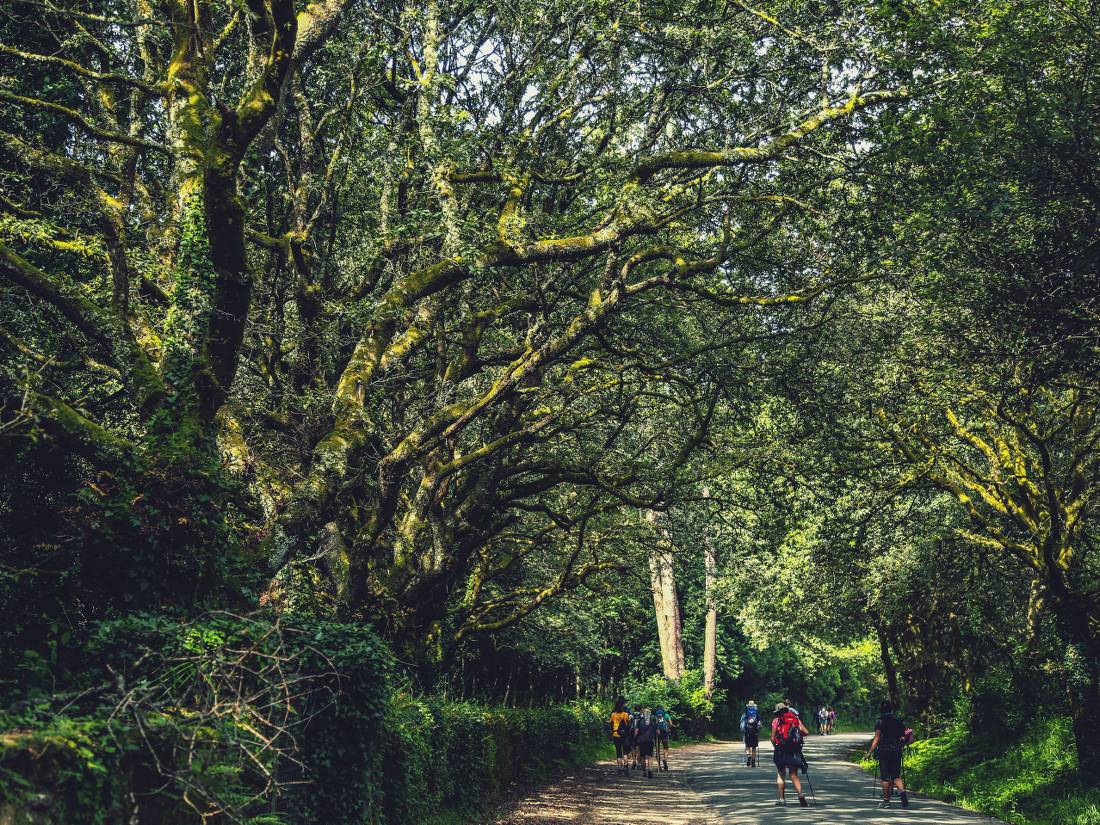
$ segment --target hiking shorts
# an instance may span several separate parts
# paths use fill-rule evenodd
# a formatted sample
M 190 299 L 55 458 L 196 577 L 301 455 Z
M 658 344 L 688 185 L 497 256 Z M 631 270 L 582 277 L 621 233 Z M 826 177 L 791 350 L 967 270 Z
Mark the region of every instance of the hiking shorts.
M 620 738 L 613 738 L 617 758 L 622 758 L 630 751 L 629 743 Z
M 744 744 L 746 748 L 757 748 L 759 744 L 759 732 L 750 732 L 746 731 L 744 734 Z
M 641 757 L 650 757 L 653 753 L 654 745 L 652 741 L 648 742 L 642 742 L 638 743 L 639 755 Z
M 666 746 L 666 748 L 669 743 L 670 737 L 670 732 L 658 732 L 657 739 L 661 742 L 662 746 Z
M 902 751 L 899 749 L 884 749 L 879 747 L 877 754 L 879 762 L 879 768 L 880 780 L 884 782 L 891 781 L 900 778 L 901 774 Z
M 796 773 L 802 766 L 803 760 L 801 752 L 776 747 L 773 752 L 773 762 L 781 773 L 788 769 Z

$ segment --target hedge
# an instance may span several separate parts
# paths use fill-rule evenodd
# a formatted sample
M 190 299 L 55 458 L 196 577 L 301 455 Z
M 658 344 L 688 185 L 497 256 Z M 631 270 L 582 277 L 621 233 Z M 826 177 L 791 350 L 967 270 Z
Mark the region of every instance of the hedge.
M 492 708 L 470 703 L 449 703 L 397 694 L 391 700 L 377 757 L 383 791 L 374 821 L 382 825 L 409 825 L 452 814 L 471 817 L 512 784 L 533 782 L 547 773 L 592 760 L 606 741 L 603 716 L 594 706 L 570 705 L 525 709 Z
M 75 674 L 67 688 L 0 712 L 0 818 L 19 823 L 111 825 L 190 825 L 215 802 L 233 811 L 208 822 L 244 822 L 253 825 L 422 825 L 434 821 L 468 821 L 510 785 L 530 782 L 550 772 L 593 759 L 606 744 L 603 710 L 579 705 L 514 710 L 412 697 L 393 689 L 394 665 L 386 646 L 366 627 L 308 619 L 280 622 L 270 617 L 215 614 L 188 622 L 158 616 L 139 616 L 94 627 L 86 637 L 71 642 L 57 675 Z

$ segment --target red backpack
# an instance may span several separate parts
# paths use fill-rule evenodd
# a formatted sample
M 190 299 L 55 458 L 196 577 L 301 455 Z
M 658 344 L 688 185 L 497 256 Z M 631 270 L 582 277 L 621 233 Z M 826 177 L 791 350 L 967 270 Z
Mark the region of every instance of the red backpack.
M 773 729 L 772 738 L 773 745 L 783 750 L 792 751 L 802 750 L 803 738 L 798 717 L 792 712 L 788 711 L 777 719 L 777 723 Z

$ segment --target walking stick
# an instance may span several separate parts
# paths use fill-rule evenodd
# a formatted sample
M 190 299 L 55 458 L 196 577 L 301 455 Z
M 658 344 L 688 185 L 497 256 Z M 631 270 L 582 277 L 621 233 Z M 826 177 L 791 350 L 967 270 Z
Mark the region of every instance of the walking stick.
M 812 782 L 809 777 L 808 772 L 808 767 L 804 757 L 803 758 L 803 773 L 809 787 L 812 803 L 815 808 L 817 805 L 816 796 Z

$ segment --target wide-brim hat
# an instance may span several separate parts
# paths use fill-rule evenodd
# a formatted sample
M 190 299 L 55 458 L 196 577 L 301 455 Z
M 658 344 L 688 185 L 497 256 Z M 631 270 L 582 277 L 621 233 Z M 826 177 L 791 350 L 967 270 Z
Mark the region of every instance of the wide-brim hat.
M 787 709 L 788 706 L 785 703 L 781 702 L 775 705 L 774 712 L 779 712 L 779 711 Z
M 754 701 L 750 700 L 747 704 L 747 706 L 753 708 L 757 707 L 756 703 Z

